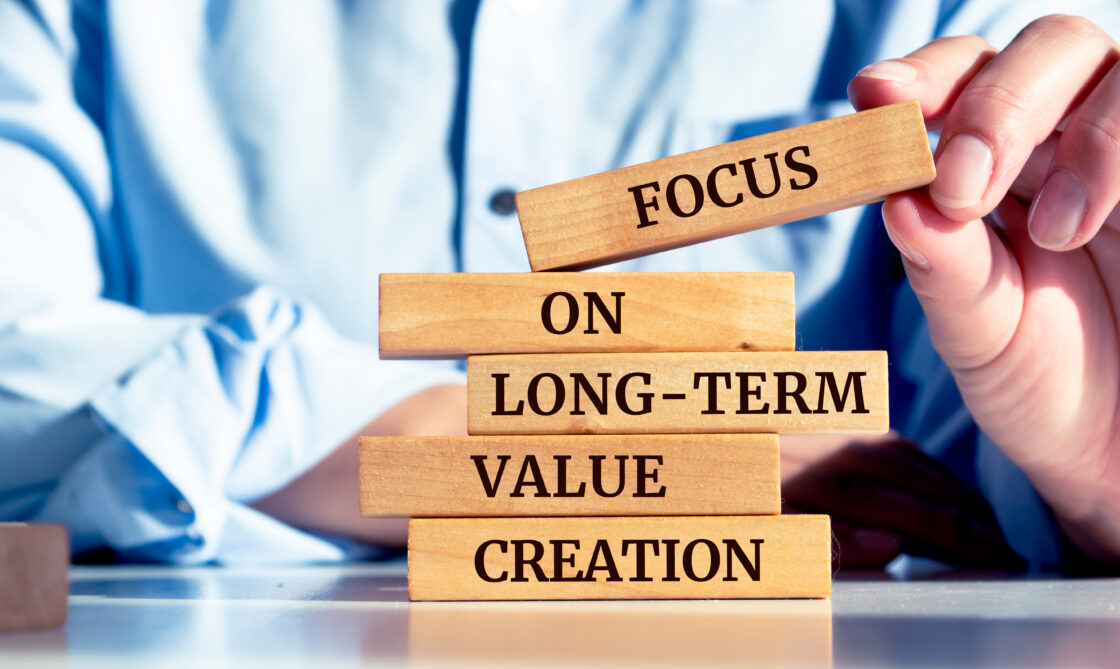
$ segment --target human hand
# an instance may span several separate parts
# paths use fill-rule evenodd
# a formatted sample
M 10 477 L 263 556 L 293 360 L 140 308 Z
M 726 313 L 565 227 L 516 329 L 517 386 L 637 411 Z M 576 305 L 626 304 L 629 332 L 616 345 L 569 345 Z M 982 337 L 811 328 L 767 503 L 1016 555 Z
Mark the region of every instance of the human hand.
M 881 569 L 901 553 L 929 557 L 961 568 L 1020 570 L 1026 565 L 1008 546 L 990 507 L 979 493 L 961 482 L 940 464 L 907 441 L 895 440 L 880 444 L 853 443 L 809 466 L 783 484 L 783 513 L 826 513 L 832 516 L 836 565 L 841 568 Z
M 976 36 L 936 40 L 904 58 L 876 64 L 862 70 L 849 85 L 849 98 L 861 109 L 917 98 L 930 127 L 942 133 L 935 157 L 939 174 L 928 189 L 891 196 L 882 207 L 888 232 L 904 259 L 905 270 L 928 318 L 932 342 L 953 373 L 966 404 L 980 427 L 1031 479 L 1077 545 L 1100 560 L 1120 561 L 1120 212 L 1120 74 L 1117 45 L 1107 34 L 1083 19 L 1054 15 L 1031 23 L 999 54 Z
M 383 413 L 317 465 L 278 491 L 252 504 L 254 508 L 291 525 L 312 531 L 348 536 L 375 544 L 403 546 L 407 538 L 407 519 L 369 519 L 360 517 L 358 510 L 358 436 L 421 435 L 435 436 L 466 434 L 466 387 L 458 385 L 442 385 L 428 388 L 403 400 Z

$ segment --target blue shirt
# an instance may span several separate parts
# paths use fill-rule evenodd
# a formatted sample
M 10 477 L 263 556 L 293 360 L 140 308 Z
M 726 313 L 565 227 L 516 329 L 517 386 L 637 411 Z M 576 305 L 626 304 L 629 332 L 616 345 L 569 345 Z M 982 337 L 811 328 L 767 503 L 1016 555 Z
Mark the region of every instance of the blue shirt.
M 851 111 L 843 93 L 849 77 L 867 62 L 902 55 L 939 35 L 978 33 L 1000 46 L 1033 17 L 1052 11 L 1080 11 L 1113 33 L 1120 22 L 1115 3 L 884 0 L 880 2 L 532 2 L 230 2 L 119 0 L 73 3 L 0 1 L 0 518 L 66 523 L 77 551 L 107 546 L 127 558 L 185 563 L 338 560 L 358 554 L 348 542 L 298 531 L 252 509 L 247 503 L 282 488 L 392 404 L 428 385 L 462 378 L 454 363 L 394 362 L 377 359 L 377 273 L 529 270 L 517 218 L 490 204 L 495 192 L 530 188 Z M 892 412 L 898 429 L 944 459 L 990 497 L 1014 547 L 1038 566 L 1056 562 L 1058 534 L 1029 482 L 976 430 L 930 340 L 872 206 L 641 258 L 604 269 L 795 271 L 802 348 L 888 349 L 892 364 Z

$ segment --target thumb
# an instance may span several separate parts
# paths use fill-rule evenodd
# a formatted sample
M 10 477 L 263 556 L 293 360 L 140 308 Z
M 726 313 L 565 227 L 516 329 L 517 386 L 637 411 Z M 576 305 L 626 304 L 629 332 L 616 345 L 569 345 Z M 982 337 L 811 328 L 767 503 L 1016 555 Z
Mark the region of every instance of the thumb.
M 942 216 L 929 199 L 925 190 L 889 196 L 883 206 L 882 211 L 887 233 L 903 257 L 906 273 L 927 317 L 933 344 L 950 369 L 957 371 L 971 370 L 990 363 L 1007 347 L 1016 331 L 1023 308 L 1023 282 L 1019 265 L 1007 245 L 996 231 L 979 219 L 960 223 Z

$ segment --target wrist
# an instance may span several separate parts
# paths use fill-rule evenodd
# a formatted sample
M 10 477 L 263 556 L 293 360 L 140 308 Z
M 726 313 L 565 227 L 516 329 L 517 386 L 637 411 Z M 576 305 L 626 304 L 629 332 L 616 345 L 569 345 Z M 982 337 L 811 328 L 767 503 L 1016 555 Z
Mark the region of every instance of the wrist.
M 1111 483 L 1104 473 L 1081 480 L 1058 482 L 1049 481 L 1043 482 L 1028 474 L 1043 498 L 1050 506 L 1062 531 L 1077 548 L 1094 561 L 1104 564 L 1120 564 L 1120 486 Z

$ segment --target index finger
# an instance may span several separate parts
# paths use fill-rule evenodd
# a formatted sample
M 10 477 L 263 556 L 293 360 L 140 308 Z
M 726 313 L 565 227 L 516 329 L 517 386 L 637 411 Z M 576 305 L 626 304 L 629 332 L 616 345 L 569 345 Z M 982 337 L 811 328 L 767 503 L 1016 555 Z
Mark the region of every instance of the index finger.
M 1031 23 L 1003 51 L 993 57 L 960 92 L 946 116 L 935 158 L 938 175 L 929 188 L 930 196 L 943 215 L 959 222 L 987 216 L 1004 197 L 1036 147 L 1049 137 L 1069 111 L 1088 94 L 1116 60 L 1116 45 L 1103 31 L 1084 19 L 1066 16 L 1049 16 Z
M 998 52 L 982 38 L 975 36 L 955 36 L 936 39 L 904 57 L 874 63 L 860 70 L 848 85 L 848 96 L 857 111 L 915 99 L 919 101 L 926 124 L 931 130 L 939 130 L 946 114 L 962 89 Z
M 966 36 L 937 39 L 905 57 L 872 64 L 858 72 L 847 90 L 855 108 L 862 109 L 918 98 L 929 128 L 943 132 L 936 154 L 938 175 L 930 187 L 930 194 L 941 214 L 957 222 L 983 218 L 1005 196 L 1036 147 L 1047 139 L 1065 116 L 1102 78 L 1116 58 L 1115 44 L 1105 33 L 1084 19 L 1067 16 L 1048 16 L 1031 23 L 1000 53 L 979 37 Z

